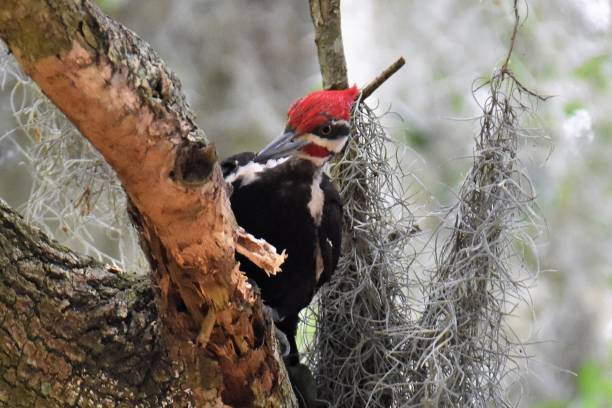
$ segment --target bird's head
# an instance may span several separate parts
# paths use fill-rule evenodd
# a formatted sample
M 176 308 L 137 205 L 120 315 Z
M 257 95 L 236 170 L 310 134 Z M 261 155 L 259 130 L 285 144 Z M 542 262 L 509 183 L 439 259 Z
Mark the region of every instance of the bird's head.
M 317 166 L 321 166 L 332 157 L 343 149 L 349 137 L 351 109 L 359 92 L 358 87 L 354 86 L 344 90 L 325 90 L 313 92 L 298 100 L 291 106 L 288 112 L 287 125 L 282 135 L 277 138 L 257 154 L 256 161 L 263 162 L 272 159 L 294 155 L 311 161 Z

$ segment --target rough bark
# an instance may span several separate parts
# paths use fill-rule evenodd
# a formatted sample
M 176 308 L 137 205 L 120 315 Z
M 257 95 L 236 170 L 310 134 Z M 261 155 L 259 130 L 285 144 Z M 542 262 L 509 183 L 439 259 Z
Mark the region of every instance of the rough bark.
M 196 124 L 180 90 L 180 84 L 150 47 L 122 26 L 108 18 L 89 0 L 6 0 L 0 3 L 0 35 L 25 71 L 101 153 L 115 170 L 132 203 L 131 212 L 152 267 L 151 278 L 157 296 L 164 352 L 170 362 L 180 365 L 180 386 L 187 399 L 197 406 L 291 406 L 293 402 L 282 368 L 275 353 L 271 324 L 263 317 L 260 300 L 250 292 L 234 258 L 236 227 L 226 194 L 214 147 Z M 104 357 L 115 363 L 122 361 L 112 349 L 104 349 L 109 355 Z M 86 303 L 95 308 L 97 296 L 92 292 Z M 105 392 L 92 389 L 90 393 L 99 399 Z M 119 297 L 127 289 L 117 288 Z M 46 352 L 41 343 L 40 353 Z
M 146 277 L 124 274 L 86 258 L 78 256 L 49 239 L 38 230 L 25 224 L 21 217 L 0 200 L 0 326 L 0 405 L 13 407 L 126 406 L 162 406 L 164 401 L 186 402 L 190 399 L 181 384 L 184 368 L 179 364 L 172 364 L 167 352 L 161 343 L 153 292 Z
M 322 75 L 323 87 L 327 89 L 344 89 L 348 87 L 347 71 L 342 38 L 341 27 L 340 0 L 310 0 L 311 15 L 315 30 L 315 41 L 317 48 L 320 69 Z

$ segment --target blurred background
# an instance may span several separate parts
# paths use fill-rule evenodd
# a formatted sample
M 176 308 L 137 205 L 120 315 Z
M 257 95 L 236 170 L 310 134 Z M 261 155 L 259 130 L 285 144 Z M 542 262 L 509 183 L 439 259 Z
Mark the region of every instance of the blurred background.
M 532 178 L 545 225 L 536 242 L 537 253 L 525 254 L 537 278 L 529 296 L 531 303 L 515 310 L 510 322 L 531 356 L 519 378 L 509 384 L 509 391 L 520 396 L 522 407 L 612 407 L 612 28 L 611 0 L 532 0 L 520 5 L 524 17 L 510 66 L 523 84 L 553 98 L 538 105 L 538 118 L 526 117 L 524 124 L 540 136 L 524 143 L 523 160 Z M 415 200 L 415 212 L 421 216 L 453 203 L 457 187 L 469 169 L 474 136 L 478 130 L 480 109 L 472 91 L 475 83 L 489 76 L 505 57 L 513 22 L 511 0 L 386 0 L 345 0 L 342 11 L 344 44 L 351 83 L 362 85 L 402 54 L 408 64 L 376 93 L 370 103 L 389 113 L 383 119 L 390 137 L 403 146 L 415 178 L 423 185 Z M 216 145 L 221 157 L 243 150 L 257 150 L 282 130 L 287 108 L 293 100 L 321 85 L 307 0 L 98 0 L 103 9 L 150 43 L 180 78 L 189 101 L 207 135 Z M 43 104 L 32 109 L 19 105 L 37 98 L 5 56 L 0 81 L 0 197 L 75 249 L 131 269 L 145 268 L 130 235 L 117 242 L 126 218 L 102 218 L 93 210 L 83 210 L 81 203 L 100 191 L 83 191 L 83 179 L 98 171 L 102 176 L 98 190 L 108 189 L 108 171 L 92 158 L 89 171 L 82 171 L 83 156 L 73 143 L 43 144 L 19 130 L 19 119 L 49 121 L 60 136 L 71 129 Z M 71 159 L 53 164 L 63 169 L 59 177 L 39 159 L 55 150 L 69 149 Z M 121 200 L 92 203 L 101 208 L 122 208 Z M 79 211 L 44 208 L 51 201 Z M 66 190 L 72 191 L 66 198 L 56 196 Z

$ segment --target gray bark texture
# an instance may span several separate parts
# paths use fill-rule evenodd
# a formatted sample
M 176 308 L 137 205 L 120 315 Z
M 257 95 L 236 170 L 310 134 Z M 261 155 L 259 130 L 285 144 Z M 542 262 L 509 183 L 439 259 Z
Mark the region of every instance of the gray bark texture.
M 0 406 L 15 407 L 163 406 L 165 401 L 186 402 L 191 398 L 181 390 L 182 367 L 172 364 L 161 340 L 154 297 L 147 277 L 121 273 L 86 257 L 80 257 L 47 237 L 41 231 L 26 224 L 20 216 L 0 200 Z
M 315 41 L 317 48 L 320 69 L 322 77 L 323 88 L 328 89 L 344 89 L 348 88 L 347 70 L 342 37 L 341 26 L 340 0 L 310 0 L 311 16 L 315 31 Z

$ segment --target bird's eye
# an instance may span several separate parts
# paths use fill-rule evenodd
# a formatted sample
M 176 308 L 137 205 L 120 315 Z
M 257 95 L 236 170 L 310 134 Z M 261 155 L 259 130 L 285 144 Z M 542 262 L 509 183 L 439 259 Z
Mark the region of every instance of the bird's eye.
M 326 125 L 322 127 L 320 131 L 321 133 L 321 135 L 326 136 L 330 135 L 332 131 L 332 129 L 330 125 Z

